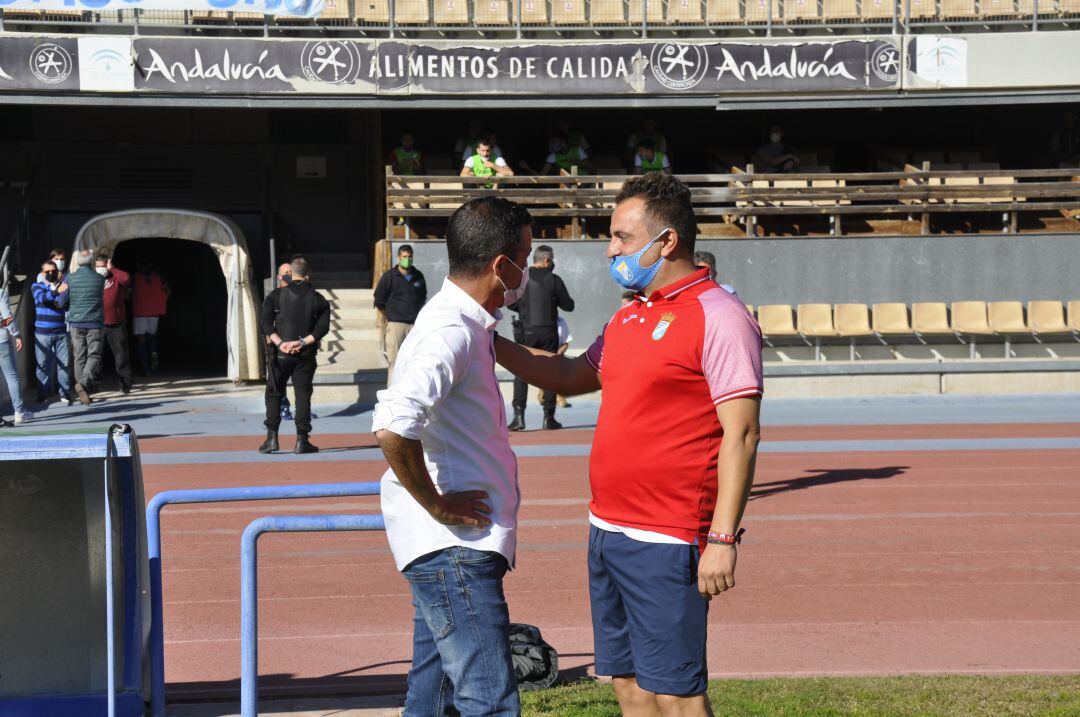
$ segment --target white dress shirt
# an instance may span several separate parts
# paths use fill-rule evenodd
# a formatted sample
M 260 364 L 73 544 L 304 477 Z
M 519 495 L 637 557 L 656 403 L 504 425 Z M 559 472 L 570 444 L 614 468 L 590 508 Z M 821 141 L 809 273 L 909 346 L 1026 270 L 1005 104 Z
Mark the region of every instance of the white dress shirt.
M 422 442 L 425 463 L 438 493 L 478 490 L 487 491 L 491 525 L 483 529 L 439 524 L 409 493 L 390 468 L 381 479 L 381 503 L 389 543 L 399 571 L 423 555 L 457 545 L 502 554 L 513 566 L 516 546 L 517 513 L 520 501 L 516 455 L 510 449 L 504 403 L 495 374 L 494 331 L 498 320 L 448 278 L 440 291 L 424 306 L 399 351 L 390 386 L 377 394 L 372 431 L 384 430 Z

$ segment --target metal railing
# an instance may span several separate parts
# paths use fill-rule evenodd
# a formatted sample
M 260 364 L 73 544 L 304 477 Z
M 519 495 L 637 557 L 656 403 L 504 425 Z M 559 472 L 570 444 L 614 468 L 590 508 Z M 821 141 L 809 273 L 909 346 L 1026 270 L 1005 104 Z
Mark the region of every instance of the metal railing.
M 151 659 L 151 717 L 165 717 L 165 686 L 160 514 L 165 505 L 204 503 L 339 497 L 371 496 L 379 494 L 379 482 L 362 483 L 321 484 L 294 486 L 274 486 L 164 491 L 155 495 L 146 507 L 146 523 L 150 579 L 151 625 L 149 648 Z
M 816 28 L 842 32 L 855 30 L 903 34 L 925 28 L 961 28 L 965 31 L 1002 26 L 1024 26 L 1035 32 L 1050 24 L 1062 27 L 1080 24 L 1079 0 L 342 0 L 327 3 L 327 9 L 316 19 L 227 11 L 118 10 L 105 12 L 32 10 L 0 10 L 0 31 L 40 31 L 44 28 L 94 32 L 126 30 L 138 35 L 141 29 L 188 31 L 215 30 L 241 36 L 254 34 L 372 36 L 443 36 L 471 32 L 486 36 L 562 35 L 576 31 L 605 31 L 643 38 L 655 33 L 683 36 L 696 33 L 703 36 L 790 33 Z
M 998 230 L 1012 234 L 1024 230 L 1018 223 L 1018 215 L 1039 212 L 1056 214 L 1067 222 L 1062 231 L 1080 231 L 1080 168 L 1033 170 L 930 170 L 929 163 L 920 170 L 909 166 L 906 171 L 848 173 L 777 174 L 748 172 L 708 175 L 679 175 L 691 188 L 699 225 L 741 224 L 744 236 L 756 236 L 761 217 L 783 220 L 798 217 L 817 217 L 829 223 L 828 233 L 837 237 L 845 232 L 842 218 L 855 216 L 914 222 L 917 233 L 931 234 L 931 216 L 980 214 L 1002 223 Z M 589 229 L 589 219 L 604 232 L 617 194 L 627 175 L 569 176 L 464 177 L 388 175 L 386 181 L 387 238 L 394 238 L 396 221 L 429 222 L 431 238 L 437 238 L 446 219 L 460 204 L 479 196 L 501 196 L 527 206 L 534 218 L 565 223 L 569 229 L 565 238 L 587 238 L 605 235 Z M 573 228 L 584 225 L 582 235 Z
M 249 524 L 243 533 L 241 547 L 241 717 L 258 717 L 258 636 L 257 540 L 263 533 L 278 532 L 373 531 L 386 529 L 381 515 L 327 515 L 323 516 L 284 516 L 259 518 Z

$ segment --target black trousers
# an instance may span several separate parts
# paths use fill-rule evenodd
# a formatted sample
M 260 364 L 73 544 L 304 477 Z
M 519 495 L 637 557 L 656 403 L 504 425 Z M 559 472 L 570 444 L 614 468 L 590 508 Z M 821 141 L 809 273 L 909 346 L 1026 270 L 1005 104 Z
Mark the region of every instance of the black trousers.
M 275 350 L 274 359 L 266 369 L 273 374 L 268 381 L 265 395 L 266 417 L 264 424 L 269 430 L 278 431 L 281 421 L 281 402 L 285 394 L 288 381 L 292 379 L 296 401 L 294 418 L 297 436 L 308 436 L 311 431 L 311 400 L 313 389 L 312 384 L 317 365 L 315 352 L 287 355 Z
M 553 326 L 545 327 L 532 327 L 526 326 L 524 330 L 524 339 L 520 343 L 525 346 L 555 352 L 558 348 L 558 336 L 557 327 Z M 512 405 L 515 411 L 524 411 L 527 403 L 528 384 L 519 378 L 515 378 Z M 544 390 L 542 403 L 545 416 L 554 416 L 556 392 Z
M 105 330 L 105 337 L 113 356 L 117 373 L 123 383 L 131 385 L 132 373 L 130 360 L 126 324 L 106 325 Z

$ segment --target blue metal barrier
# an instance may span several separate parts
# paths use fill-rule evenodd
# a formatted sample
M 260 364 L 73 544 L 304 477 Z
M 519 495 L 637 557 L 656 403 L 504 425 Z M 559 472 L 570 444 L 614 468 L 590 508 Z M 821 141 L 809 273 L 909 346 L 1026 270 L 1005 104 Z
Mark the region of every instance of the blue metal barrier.
M 386 529 L 382 515 L 330 515 L 326 516 L 302 516 L 262 517 L 250 523 L 243 533 L 241 545 L 241 717 L 258 717 L 258 650 L 257 627 L 258 620 L 257 559 L 257 540 L 263 533 L 276 532 L 370 531 Z
M 151 717 L 165 717 L 164 641 L 163 630 L 161 548 L 160 535 L 160 512 L 168 504 L 181 504 L 357 496 L 379 495 L 379 482 L 351 483 L 227 488 L 165 491 L 157 494 L 146 507 L 146 525 L 150 574 L 151 622 L 150 638 L 151 676 Z M 381 520 L 382 516 L 369 516 Z

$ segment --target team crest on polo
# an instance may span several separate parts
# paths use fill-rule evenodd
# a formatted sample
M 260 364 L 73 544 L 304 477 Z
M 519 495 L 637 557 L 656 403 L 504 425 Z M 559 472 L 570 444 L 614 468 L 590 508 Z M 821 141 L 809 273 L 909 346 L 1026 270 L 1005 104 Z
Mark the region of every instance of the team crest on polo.
M 651 337 L 653 341 L 658 341 L 662 339 L 670 326 L 676 318 L 675 313 L 665 313 L 654 329 Z

